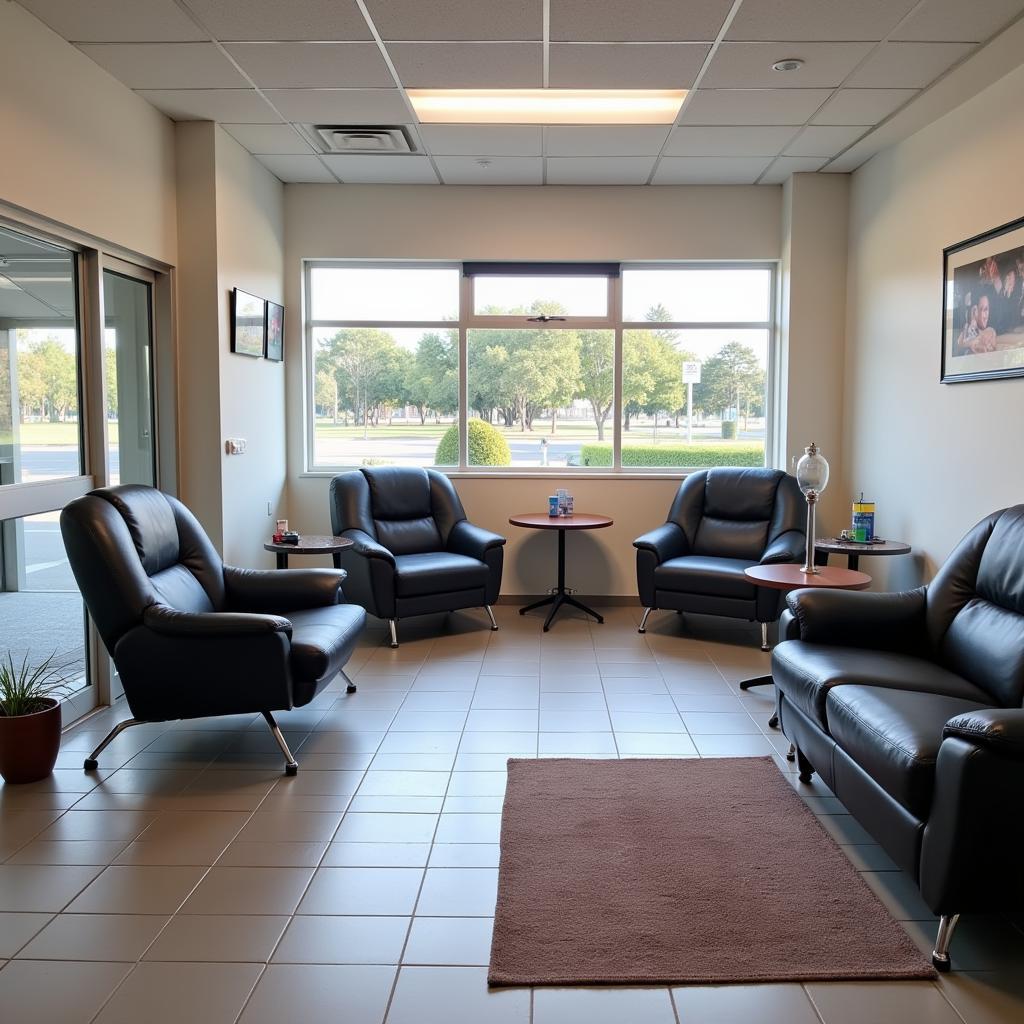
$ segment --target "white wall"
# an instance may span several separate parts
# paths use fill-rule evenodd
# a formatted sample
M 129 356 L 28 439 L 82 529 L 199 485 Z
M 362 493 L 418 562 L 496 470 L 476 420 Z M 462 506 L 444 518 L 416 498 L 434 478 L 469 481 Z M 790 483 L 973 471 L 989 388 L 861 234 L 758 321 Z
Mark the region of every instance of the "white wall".
M 1019 68 L 977 96 L 907 140 L 878 155 L 853 175 L 851 197 L 847 335 L 844 411 L 844 485 L 848 494 L 862 490 L 877 503 L 876 529 L 881 536 L 910 541 L 916 552 L 912 558 L 873 559 L 868 568 L 882 587 L 904 587 L 931 577 L 960 537 L 978 520 L 995 509 L 1024 500 L 1024 466 L 1019 449 L 1024 430 L 1024 381 L 1017 379 L 948 385 L 939 384 L 942 329 L 941 290 L 943 248 L 1021 216 L 1024 157 L 1024 68 Z
M 174 135 L 173 123 L 16 4 L 0 2 L 0 137 L 6 145 L 0 164 L 0 199 L 138 253 L 173 265 L 177 260 Z

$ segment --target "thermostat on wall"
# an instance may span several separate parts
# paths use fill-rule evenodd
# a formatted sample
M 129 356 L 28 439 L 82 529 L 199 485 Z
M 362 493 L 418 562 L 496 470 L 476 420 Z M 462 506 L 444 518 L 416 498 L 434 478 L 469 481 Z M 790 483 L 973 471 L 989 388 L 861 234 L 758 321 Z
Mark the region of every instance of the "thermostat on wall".
M 227 455 L 240 455 L 245 453 L 247 448 L 247 440 L 243 438 L 228 438 L 225 442 L 225 450 Z

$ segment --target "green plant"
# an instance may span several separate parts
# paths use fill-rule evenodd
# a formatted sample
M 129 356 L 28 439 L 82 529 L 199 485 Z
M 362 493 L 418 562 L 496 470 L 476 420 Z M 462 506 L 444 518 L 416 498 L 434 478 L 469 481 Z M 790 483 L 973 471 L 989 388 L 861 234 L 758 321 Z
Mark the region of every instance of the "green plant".
M 737 428 L 738 424 L 736 420 L 723 420 L 721 426 L 722 439 L 735 439 L 737 435 Z
M 478 418 L 470 418 L 467 425 L 468 429 L 469 465 L 486 466 L 506 466 L 511 464 L 511 453 L 507 442 L 500 430 Z M 435 454 L 435 464 L 441 466 L 458 465 L 459 460 L 458 435 L 458 424 L 453 424 L 442 437 Z
M 15 717 L 32 714 L 45 708 L 47 699 L 67 692 L 67 684 L 52 665 L 55 654 L 51 655 L 39 664 L 34 666 L 30 665 L 27 654 L 20 665 L 16 665 L 8 651 L 6 662 L 0 661 L 0 716 Z
M 627 467 L 668 468 L 712 468 L 718 466 L 764 466 L 764 450 L 762 445 L 757 443 L 733 443 L 729 444 L 659 445 L 624 445 L 622 449 L 622 466 Z M 612 463 L 612 449 L 610 444 L 584 444 L 581 448 L 581 462 L 583 466 L 600 467 L 610 467 Z

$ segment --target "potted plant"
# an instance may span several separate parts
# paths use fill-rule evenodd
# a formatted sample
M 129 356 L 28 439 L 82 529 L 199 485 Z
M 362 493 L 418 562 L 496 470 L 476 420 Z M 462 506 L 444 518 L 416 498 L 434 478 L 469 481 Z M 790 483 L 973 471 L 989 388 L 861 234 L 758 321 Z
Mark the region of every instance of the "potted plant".
M 31 665 L 27 656 L 17 666 L 9 652 L 6 661 L 0 660 L 0 774 L 7 783 L 28 783 L 41 780 L 52 772 L 59 750 L 61 734 L 61 706 L 56 696 L 66 691 L 66 685 L 52 665 L 53 655 L 37 665 Z

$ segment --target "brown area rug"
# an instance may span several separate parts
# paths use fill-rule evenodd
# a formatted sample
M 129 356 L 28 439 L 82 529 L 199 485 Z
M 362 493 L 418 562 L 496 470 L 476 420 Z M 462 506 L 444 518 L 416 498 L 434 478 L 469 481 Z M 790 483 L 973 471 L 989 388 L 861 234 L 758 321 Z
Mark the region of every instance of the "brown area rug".
M 498 894 L 488 981 L 493 985 L 628 983 L 741 983 L 847 979 L 934 978 L 934 969 L 768 758 L 670 759 L 511 759 L 502 822 Z

